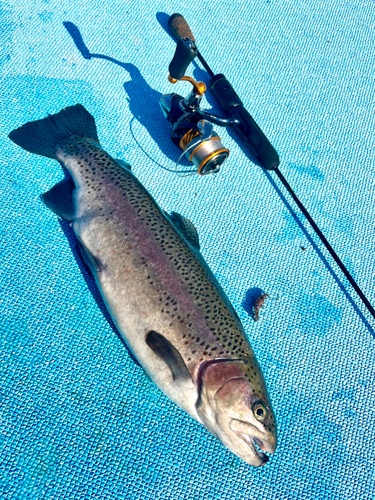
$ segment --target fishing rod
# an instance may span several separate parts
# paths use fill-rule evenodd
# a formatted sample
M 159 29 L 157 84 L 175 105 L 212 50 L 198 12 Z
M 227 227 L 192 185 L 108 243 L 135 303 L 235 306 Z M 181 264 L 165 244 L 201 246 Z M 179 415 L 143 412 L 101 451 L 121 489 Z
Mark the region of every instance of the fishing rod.
M 215 75 L 197 48 L 196 41 L 188 24 L 182 15 L 175 13 L 170 17 L 168 22 L 169 28 L 177 42 L 175 54 L 169 66 L 169 82 L 174 83 L 181 81 L 186 81 L 193 85 L 193 89 L 186 98 L 176 94 L 165 94 L 160 100 L 160 105 L 165 117 L 172 125 L 171 139 L 183 151 L 176 164 L 176 171 L 183 154 L 195 166 L 191 173 L 202 175 L 217 173 L 229 154 L 229 150 L 222 145 L 219 137 L 212 128 L 213 124 L 223 127 L 232 127 L 239 133 L 246 145 L 264 169 L 274 171 L 339 267 L 371 314 L 375 319 L 375 310 L 306 209 L 279 169 L 280 160 L 278 154 L 265 135 L 246 109 L 230 83 L 222 73 Z M 222 117 L 210 113 L 200 108 L 202 98 L 207 89 L 205 84 L 185 75 L 186 70 L 196 56 L 210 77 L 209 86 L 212 92 L 220 104 L 226 116 Z

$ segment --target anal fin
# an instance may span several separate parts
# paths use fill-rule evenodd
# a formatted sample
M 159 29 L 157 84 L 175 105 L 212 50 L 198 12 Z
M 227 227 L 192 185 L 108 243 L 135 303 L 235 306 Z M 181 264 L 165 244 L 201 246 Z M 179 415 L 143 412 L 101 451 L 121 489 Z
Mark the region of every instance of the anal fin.
M 77 237 L 78 247 L 85 266 L 89 273 L 93 278 L 99 273 L 103 270 L 103 266 L 100 260 L 96 257 L 93 254 L 88 248 L 86 248 L 81 239 Z
M 162 359 L 167 364 L 171 370 L 174 381 L 183 381 L 187 380 L 192 381 L 191 376 L 181 355 L 175 347 L 162 335 L 154 331 L 150 331 L 146 336 L 146 343 L 158 357 Z

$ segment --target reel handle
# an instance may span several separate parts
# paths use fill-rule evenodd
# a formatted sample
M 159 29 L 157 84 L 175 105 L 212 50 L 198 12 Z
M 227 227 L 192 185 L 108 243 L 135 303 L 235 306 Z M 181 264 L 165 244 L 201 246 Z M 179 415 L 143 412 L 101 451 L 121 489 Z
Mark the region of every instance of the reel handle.
M 176 13 L 169 17 L 168 25 L 171 32 L 177 40 L 181 38 L 188 38 L 194 42 L 196 41 L 192 33 L 188 24 L 184 18 L 181 14 Z
M 210 79 L 209 86 L 222 107 L 225 113 L 240 121 L 241 123 L 233 126 L 243 138 L 251 151 L 255 156 L 263 167 L 268 170 L 274 170 L 278 168 L 280 161 L 278 154 L 270 142 L 252 117 L 245 108 L 239 97 L 229 82 L 223 74 L 219 74 Z
M 186 71 L 189 65 L 198 53 L 195 43 L 188 38 L 179 38 L 177 44 L 175 53 L 171 62 L 169 66 L 169 73 L 172 78 L 176 80 L 179 80 L 184 77 Z

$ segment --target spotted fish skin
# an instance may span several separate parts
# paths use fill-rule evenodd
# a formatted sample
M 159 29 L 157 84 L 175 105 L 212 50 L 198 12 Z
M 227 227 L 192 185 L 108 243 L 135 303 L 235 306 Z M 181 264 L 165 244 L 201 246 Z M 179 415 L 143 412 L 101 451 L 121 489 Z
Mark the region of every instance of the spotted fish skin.
M 161 390 L 194 418 L 202 423 L 221 439 L 227 447 L 232 448 L 210 422 L 212 410 L 208 399 L 227 381 L 226 376 L 241 380 L 241 391 L 248 391 L 247 400 L 263 402 L 268 421 L 262 422 L 272 442 L 265 451 L 273 452 L 276 445 L 276 424 L 262 373 L 237 315 L 221 287 L 207 265 L 197 247 L 158 205 L 137 178 L 102 149 L 98 142 L 96 133 L 62 135 L 55 143 L 55 150 L 51 153 L 69 172 L 74 182 L 72 227 L 84 251 L 104 301 L 120 333 L 151 378 Z M 34 146 L 25 145 L 17 135 L 22 127 L 10 134 L 11 139 L 29 151 L 36 152 Z M 205 393 L 207 400 L 200 410 L 199 403 Z M 261 465 L 265 461 L 254 464 L 232 449 L 239 456 L 253 465 Z M 173 370 L 175 364 L 180 365 L 180 370 Z M 214 392 L 215 380 L 220 384 Z M 228 399 L 225 393 L 220 404 Z M 43 125 L 47 128 L 49 117 Z M 59 114 L 53 116 L 58 121 Z M 157 332 L 148 338 L 151 332 Z
M 78 238 L 100 263 L 100 270 L 96 277 L 105 300 L 117 323 L 124 323 L 125 328 L 119 330 L 126 332 L 135 323 L 142 324 L 139 335 L 143 337 L 150 330 L 160 331 L 175 346 L 185 361 L 193 380 L 197 380 L 199 367 L 206 361 L 218 358 L 254 358 L 254 353 L 244 334 L 242 326 L 231 304 L 199 252 L 192 247 L 170 221 L 143 186 L 130 171 L 123 168 L 93 141 L 83 140 L 68 146 L 58 152 L 58 158 L 70 172 L 77 187 L 73 228 Z M 254 379 L 253 370 L 249 364 L 248 377 Z M 119 311 L 125 307 L 126 313 Z M 125 333 L 125 339 L 131 344 Z

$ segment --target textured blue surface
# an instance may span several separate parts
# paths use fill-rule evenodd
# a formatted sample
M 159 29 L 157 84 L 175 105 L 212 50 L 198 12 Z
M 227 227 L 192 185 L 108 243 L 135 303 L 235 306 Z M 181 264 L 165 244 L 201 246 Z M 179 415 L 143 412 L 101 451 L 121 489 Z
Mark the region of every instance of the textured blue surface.
M 1 388 L 0 499 L 161 499 L 165 500 L 320 499 L 374 499 L 375 486 L 375 348 L 375 323 L 273 174 L 265 176 L 249 159 L 226 130 L 219 134 L 232 153 L 224 170 L 216 178 L 179 178 L 160 167 L 171 168 L 178 152 L 169 140 L 169 128 L 158 107 L 159 94 L 174 91 L 185 93 L 188 86 L 179 83 L 173 89 L 165 77 L 175 44 L 162 28 L 167 13 L 180 12 L 188 19 L 202 52 L 215 71 L 222 71 L 232 81 L 243 101 L 281 155 L 281 169 L 371 302 L 375 304 L 374 276 L 375 160 L 374 66 L 375 12 L 373 0 L 323 0 L 211 1 L 201 3 L 162 1 L 93 1 L 16 0 L 0 3 L 1 247 L 0 289 Z M 6 135 L 17 126 L 78 102 L 82 103 L 95 116 L 102 145 L 111 155 L 131 162 L 135 173 L 163 207 L 186 215 L 198 226 L 203 254 L 235 306 L 262 366 L 278 419 L 280 447 L 267 465 L 259 471 L 246 465 L 228 451 L 202 427 L 174 405 L 146 377 L 115 334 L 89 290 L 93 284 L 80 271 L 72 253 L 70 230 L 43 206 L 38 196 L 62 177 L 56 162 L 26 153 L 8 140 Z M 123 64 L 98 59 L 84 60 L 62 22 L 74 22 L 91 52 L 112 57 Z M 257 324 L 246 310 L 257 288 L 271 294 Z M 205 73 L 192 65 L 190 74 L 208 81 Z M 207 105 L 219 111 L 211 95 Z

